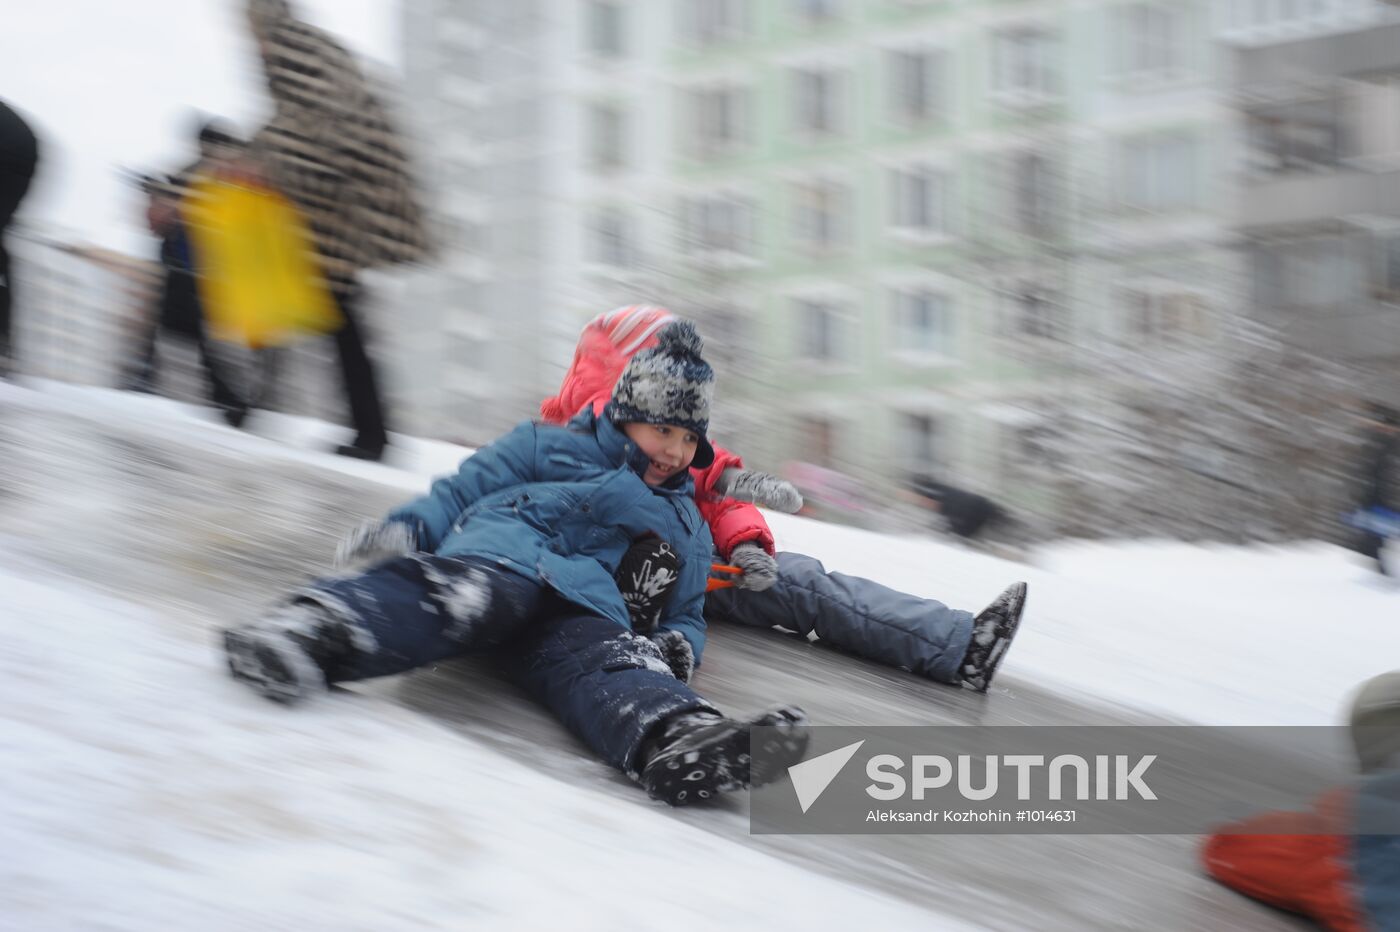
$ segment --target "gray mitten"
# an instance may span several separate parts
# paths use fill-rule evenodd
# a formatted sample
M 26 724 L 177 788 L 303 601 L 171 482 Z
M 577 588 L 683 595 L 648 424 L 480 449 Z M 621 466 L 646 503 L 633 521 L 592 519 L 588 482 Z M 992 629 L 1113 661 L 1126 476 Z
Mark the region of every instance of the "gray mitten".
M 695 665 L 694 653 L 687 639 L 678 630 L 660 629 L 648 637 L 658 649 L 676 677 L 683 683 L 688 683 L 693 674 Z
M 343 568 L 353 563 L 375 563 L 416 552 L 419 548 L 416 534 L 410 526 L 402 522 L 373 520 L 362 523 L 341 540 L 336 550 L 335 563 L 336 568 Z
M 762 591 L 774 586 L 778 577 L 778 565 L 776 559 L 770 555 L 758 544 L 751 542 L 746 542 L 735 546 L 730 555 L 730 562 L 743 570 L 743 574 L 734 579 L 734 587 L 754 591 Z
M 795 513 L 802 508 L 803 499 L 796 487 L 787 481 L 766 473 L 735 468 L 724 469 L 714 488 L 723 496 L 744 501 L 784 513 Z

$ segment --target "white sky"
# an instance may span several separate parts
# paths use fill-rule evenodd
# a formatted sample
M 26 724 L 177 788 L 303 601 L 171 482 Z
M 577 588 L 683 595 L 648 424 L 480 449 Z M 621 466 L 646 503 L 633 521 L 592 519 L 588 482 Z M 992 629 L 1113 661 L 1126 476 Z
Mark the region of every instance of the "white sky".
M 56 227 L 75 238 L 130 251 L 146 251 L 150 239 L 141 226 L 141 199 L 119 178 L 119 168 L 169 170 L 191 157 L 194 111 L 228 117 L 244 132 L 254 128 L 268 107 L 260 67 L 243 19 L 242 0 L 50 0 L 29 4 L 8 1 L 0 36 L 0 95 L 36 128 L 42 145 L 40 174 L 21 212 L 22 218 L 51 232 Z M 292 0 L 305 18 L 334 32 L 350 49 L 395 70 L 400 63 L 398 0 Z

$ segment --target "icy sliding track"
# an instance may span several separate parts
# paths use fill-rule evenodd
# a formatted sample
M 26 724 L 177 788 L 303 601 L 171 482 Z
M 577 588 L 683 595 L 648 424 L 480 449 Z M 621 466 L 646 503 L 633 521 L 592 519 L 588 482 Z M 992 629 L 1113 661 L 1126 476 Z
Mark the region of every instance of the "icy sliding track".
M 541 773 L 395 705 L 346 693 L 291 713 L 228 681 L 204 632 L 147 610 L 48 579 L 14 550 L 12 539 L 0 547 L 0 560 L 21 572 L 0 571 L 8 608 L 0 624 L 0 688 L 4 710 L 0 727 L 6 760 L 0 816 L 8 834 L 0 868 L 0 928 L 236 929 L 617 928 L 698 928 L 737 921 L 770 928 L 896 928 L 929 923 L 929 914 L 861 889 L 825 880 L 732 841 Z M 936 929 L 962 927 L 933 917 Z
M 833 927 L 884 921 L 896 928 L 988 922 L 1000 928 L 1204 927 L 1269 930 L 1282 920 L 1201 880 L 1191 838 L 749 838 L 741 802 L 706 812 L 666 812 L 579 749 L 550 719 L 471 665 L 450 664 L 290 711 L 260 702 L 223 678 L 211 631 L 328 564 L 338 532 L 425 487 L 428 477 L 455 467 L 462 450 L 408 439 L 397 444 L 400 467 L 353 463 L 316 452 L 336 436 L 327 425 L 265 415 L 249 425 L 267 439 L 212 423 L 206 413 L 155 399 L 50 385 L 37 392 L 0 384 L 0 587 L 15 610 L 0 615 L 0 744 L 19 765 L 0 771 L 0 824 L 20 829 L 0 856 L 0 929 L 84 926 L 103 916 L 123 929 L 162 927 L 178 914 L 208 927 L 389 928 L 459 926 L 537 927 L 550 919 L 653 927 L 680 908 L 686 927 Z M 792 519 L 773 519 L 782 544 L 820 556 L 829 566 L 976 608 L 1014 577 L 1032 581 L 1027 625 L 990 697 L 976 697 L 767 633 L 716 627 L 698 685 L 726 708 L 742 711 L 792 698 L 827 723 L 1046 723 L 1146 721 L 1155 713 L 1243 723 L 1327 722 L 1355 682 L 1400 653 L 1400 630 L 1386 622 L 1396 594 L 1376 588 L 1366 569 L 1331 547 L 1252 552 L 1174 547 L 1058 548 L 1027 568 L 922 539 L 884 537 Z M 1348 639 L 1328 638 L 1336 612 L 1352 614 Z M 1352 657 L 1357 632 L 1375 648 Z M 1076 691 L 1112 704 L 1074 703 Z M 680 879 L 680 906 L 664 881 Z

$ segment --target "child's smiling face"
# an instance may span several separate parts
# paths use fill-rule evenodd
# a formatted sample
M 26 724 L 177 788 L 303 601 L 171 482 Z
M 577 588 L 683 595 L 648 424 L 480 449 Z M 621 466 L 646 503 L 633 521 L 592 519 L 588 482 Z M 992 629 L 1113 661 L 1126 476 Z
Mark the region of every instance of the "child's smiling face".
M 625 434 L 647 455 L 649 462 L 643 479 L 650 486 L 659 486 L 687 468 L 693 460 L 698 449 L 699 437 L 692 431 L 680 426 L 634 422 L 628 422 L 622 425 Z

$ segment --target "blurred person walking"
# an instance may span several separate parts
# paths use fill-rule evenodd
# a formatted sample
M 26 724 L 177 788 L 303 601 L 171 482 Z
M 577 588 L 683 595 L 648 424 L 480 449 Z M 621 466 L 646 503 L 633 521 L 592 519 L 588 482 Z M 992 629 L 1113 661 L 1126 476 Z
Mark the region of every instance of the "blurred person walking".
M 309 225 L 320 271 L 345 320 L 335 337 L 356 438 L 337 449 L 338 454 L 378 461 L 388 441 L 379 388 L 359 317 L 360 273 L 367 269 L 419 260 L 426 254 L 427 238 L 421 210 L 415 199 L 406 154 L 382 104 L 371 91 L 352 55 L 326 32 L 297 18 L 287 0 L 248 0 L 247 12 L 275 109 L 272 119 L 254 135 L 249 147 L 249 166 L 302 210 Z
M 940 515 L 948 530 L 960 537 L 968 540 L 978 537 L 987 526 L 1003 519 L 1005 515 L 1001 508 L 984 496 L 955 487 L 926 475 L 919 475 L 912 478 L 909 483 L 910 489 L 921 507 Z
M 38 162 L 38 143 L 32 128 L 4 101 L 0 99 L 0 377 L 7 376 L 13 364 L 12 323 L 13 284 L 10 257 L 5 245 L 6 233 L 22 201 L 29 189 Z
M 1358 529 L 1357 551 L 1376 561 L 1378 570 L 1384 575 L 1393 575 L 1396 567 L 1388 566 L 1386 556 L 1387 543 L 1400 537 L 1400 411 L 1378 403 L 1371 405 L 1365 425 L 1366 440 L 1360 473 L 1360 487 L 1357 499 L 1357 509 L 1347 520 Z
M 160 240 L 160 259 L 163 270 L 163 280 L 154 314 L 138 349 L 136 364 L 125 385 L 128 390 L 154 392 L 158 384 L 157 343 L 162 334 L 189 339 L 195 343 L 211 400 L 231 426 L 240 427 L 248 412 L 248 404 L 234 387 L 229 368 L 213 349 L 198 288 L 196 262 L 191 247 L 189 233 L 181 216 L 181 205 L 194 178 L 201 173 L 216 173 L 236 155 L 242 145 L 230 131 L 216 121 L 202 123 L 197 133 L 198 157 L 173 177 L 144 176 L 141 186 L 148 196 L 147 219 L 149 228 Z

